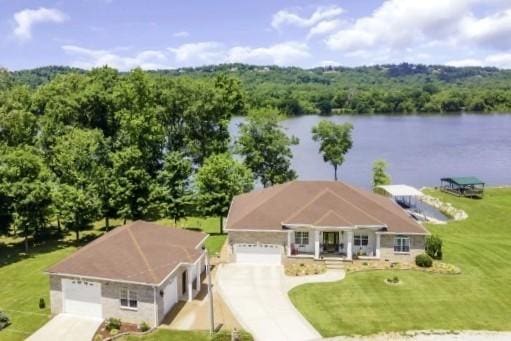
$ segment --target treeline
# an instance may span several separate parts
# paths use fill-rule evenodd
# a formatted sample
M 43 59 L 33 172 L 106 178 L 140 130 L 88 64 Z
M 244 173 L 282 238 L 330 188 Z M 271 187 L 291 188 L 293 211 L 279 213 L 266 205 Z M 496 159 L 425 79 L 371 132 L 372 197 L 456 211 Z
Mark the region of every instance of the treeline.
M 511 71 L 488 67 L 464 67 L 460 68 L 437 65 L 417 65 L 404 63 L 397 65 L 382 65 L 350 68 L 344 67 L 321 67 L 307 70 L 293 67 L 259 66 L 239 64 L 230 64 L 171 70 L 159 70 L 149 72 L 163 79 L 193 78 L 197 80 L 211 79 L 226 74 L 240 80 L 242 87 L 246 94 L 246 103 L 252 107 L 273 107 L 290 116 L 305 114 L 393 114 L 472 112 L 511 112 Z M 82 70 L 63 67 L 48 67 L 43 68 L 6 73 L 12 83 L 23 84 L 36 87 L 47 82 L 59 74 L 73 72 L 86 72 Z
M 17 233 L 27 237 L 42 235 L 49 224 L 56 224 L 58 228 L 76 232 L 77 240 L 80 232 L 97 220 L 105 217 L 108 230 L 109 218 L 138 219 L 156 219 L 165 217 L 177 220 L 187 215 L 224 216 L 233 195 L 250 190 L 255 180 L 252 171 L 230 155 L 230 140 L 228 125 L 232 116 L 247 113 L 245 96 L 238 80 L 224 76 L 198 80 L 154 77 L 138 69 L 121 76 L 116 70 L 104 67 L 85 73 L 65 73 L 36 88 L 14 83 L 8 84 L 0 94 L 0 233 Z

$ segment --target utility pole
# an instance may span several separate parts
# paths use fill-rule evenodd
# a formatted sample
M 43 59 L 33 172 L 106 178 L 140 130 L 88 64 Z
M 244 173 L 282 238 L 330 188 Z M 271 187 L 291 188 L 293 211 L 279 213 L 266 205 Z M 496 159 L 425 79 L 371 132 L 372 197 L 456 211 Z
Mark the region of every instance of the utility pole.
M 211 279 L 211 273 L 209 256 L 207 248 L 205 251 L 206 259 L 206 271 L 208 286 L 207 284 L 208 289 L 209 307 L 210 329 L 210 335 L 213 335 L 215 327 L 214 320 L 213 298 Z

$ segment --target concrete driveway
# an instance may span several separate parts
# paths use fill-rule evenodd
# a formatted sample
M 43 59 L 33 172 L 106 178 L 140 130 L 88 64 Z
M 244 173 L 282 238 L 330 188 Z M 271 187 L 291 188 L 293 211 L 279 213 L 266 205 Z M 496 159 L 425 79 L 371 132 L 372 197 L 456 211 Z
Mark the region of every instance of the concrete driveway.
M 256 340 L 273 341 L 282 341 L 289 340 L 296 341 L 321 339 L 320 335 L 294 307 L 288 297 L 287 292 L 294 286 L 307 282 L 315 282 L 341 280 L 344 276 L 344 271 L 330 271 L 323 275 L 305 276 L 299 281 L 296 277 L 291 278 L 284 275 L 283 266 L 273 265 L 258 265 L 236 264 L 222 264 L 217 274 L 217 284 L 221 294 L 229 307 L 242 326 L 253 335 Z
M 30 341 L 45 341 L 49 340 L 70 341 L 91 341 L 96 331 L 102 323 L 103 320 L 67 314 L 58 314 L 32 335 L 25 340 Z

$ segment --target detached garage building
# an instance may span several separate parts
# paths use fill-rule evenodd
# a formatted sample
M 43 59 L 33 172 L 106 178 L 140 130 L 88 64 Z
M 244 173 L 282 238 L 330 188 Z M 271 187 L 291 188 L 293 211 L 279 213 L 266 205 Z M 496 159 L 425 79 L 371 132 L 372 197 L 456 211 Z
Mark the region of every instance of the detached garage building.
M 114 317 L 130 323 L 139 323 L 143 321 L 152 326 L 157 326 L 176 303 L 180 300 L 191 300 L 200 290 L 200 275 L 205 268 L 205 253 L 202 246 L 207 237 L 205 233 L 166 227 L 143 221 L 138 221 L 117 228 L 88 244 L 61 262 L 49 268 L 51 308 L 52 314 L 66 313 L 102 319 Z

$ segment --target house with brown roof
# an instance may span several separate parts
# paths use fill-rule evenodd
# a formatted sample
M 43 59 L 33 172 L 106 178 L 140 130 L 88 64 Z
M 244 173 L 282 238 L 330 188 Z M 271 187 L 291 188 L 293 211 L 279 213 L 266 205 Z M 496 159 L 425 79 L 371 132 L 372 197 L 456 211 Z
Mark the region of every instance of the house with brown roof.
M 200 291 L 200 275 L 204 271 L 206 259 L 203 245 L 208 235 L 202 232 L 167 227 L 144 221 L 136 221 L 130 224 L 119 227 L 86 245 L 62 261 L 47 270 L 50 281 L 51 314 L 67 313 L 101 319 L 113 317 L 118 318 L 125 322 L 136 323 L 144 322 L 156 327 L 179 300 L 191 300 Z
M 236 196 L 232 201 L 226 224 L 232 254 L 235 261 L 241 263 L 268 263 L 279 264 L 287 258 L 306 258 L 323 259 L 329 257 L 351 260 L 356 257 L 362 259 L 403 260 L 411 261 L 418 254 L 424 252 L 427 230 L 389 198 L 337 181 L 292 181 L 287 183 Z

